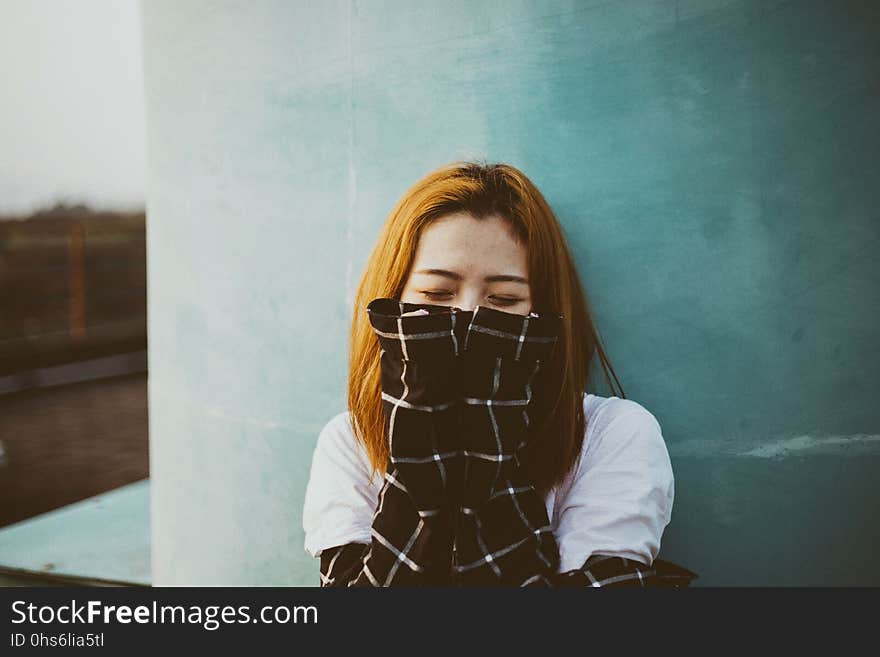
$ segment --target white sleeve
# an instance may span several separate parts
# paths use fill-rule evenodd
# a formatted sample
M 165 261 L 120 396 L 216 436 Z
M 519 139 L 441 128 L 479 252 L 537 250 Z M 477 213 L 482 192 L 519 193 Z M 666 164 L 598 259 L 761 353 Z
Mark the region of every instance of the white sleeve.
M 674 494 L 674 478 L 668 452 L 658 423 L 653 415 L 637 403 L 629 400 L 611 398 L 608 408 L 604 409 L 595 420 L 597 425 L 584 449 L 570 488 L 560 504 L 556 535 L 560 550 L 560 572 L 579 568 L 590 554 L 604 554 L 625 557 L 651 566 L 658 553 L 663 530 L 670 523 Z
M 323 549 L 351 542 L 370 543 L 372 518 L 377 502 L 377 493 L 370 484 L 367 454 L 360 455 L 357 450 L 361 450 L 351 430 L 347 413 L 342 413 L 331 420 L 320 432 L 313 455 L 309 480 L 306 488 L 303 511 L 304 549 L 313 557 L 318 557 Z M 378 473 L 373 480 L 381 478 Z

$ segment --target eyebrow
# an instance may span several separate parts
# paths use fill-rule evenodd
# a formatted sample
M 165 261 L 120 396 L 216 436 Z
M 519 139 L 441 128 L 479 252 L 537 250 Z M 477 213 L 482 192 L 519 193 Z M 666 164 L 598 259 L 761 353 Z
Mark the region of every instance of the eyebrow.
M 528 284 L 528 280 L 524 277 L 513 275 L 502 274 L 485 277 L 484 281 L 489 283 L 494 282 L 515 282 Z M 451 271 L 440 269 L 421 269 L 414 273 L 421 274 L 438 275 L 458 281 L 461 281 L 464 277 L 460 274 Z

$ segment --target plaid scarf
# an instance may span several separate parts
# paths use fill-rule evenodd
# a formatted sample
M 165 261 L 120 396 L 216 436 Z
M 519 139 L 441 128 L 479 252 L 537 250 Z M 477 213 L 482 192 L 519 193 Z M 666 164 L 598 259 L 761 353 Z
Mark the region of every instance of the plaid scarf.
M 557 315 L 518 315 L 480 306 L 471 312 L 439 305 L 405 303 L 382 297 L 367 305 L 371 325 L 379 340 L 382 398 L 390 455 L 373 520 L 371 544 L 351 543 L 321 551 L 321 586 L 687 586 L 695 574 L 658 558 L 650 568 L 633 560 L 592 554 L 579 569 L 558 574 L 559 553 L 543 499 L 530 482 L 521 464 L 522 449 L 528 444 L 530 426 L 536 422 L 533 385 L 538 369 L 548 360 L 558 338 L 562 318 Z

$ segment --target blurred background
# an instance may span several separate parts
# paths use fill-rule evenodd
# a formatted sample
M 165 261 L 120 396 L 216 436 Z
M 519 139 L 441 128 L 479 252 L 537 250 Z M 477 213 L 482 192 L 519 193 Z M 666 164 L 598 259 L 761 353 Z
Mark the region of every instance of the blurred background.
M 146 284 L 144 189 L 144 122 L 139 8 L 136 0 L 79 0 L 75 2 L 0 0 L 0 217 L 0 526 L 6 526 L 149 476 L 147 431 Z

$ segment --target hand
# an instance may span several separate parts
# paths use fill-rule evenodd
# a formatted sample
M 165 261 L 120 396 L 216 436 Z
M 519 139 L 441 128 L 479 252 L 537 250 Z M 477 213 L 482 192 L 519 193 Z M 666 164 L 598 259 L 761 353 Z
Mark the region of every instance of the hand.
M 462 445 L 464 452 L 464 487 L 461 504 L 467 508 L 473 508 L 489 499 L 499 484 L 514 478 L 522 448 L 528 443 L 532 419 L 529 414 L 533 407 L 533 384 L 538 371 L 550 357 L 561 328 L 561 317 L 554 315 L 519 315 L 479 306 L 473 313 L 466 332 L 461 359 L 462 429 Z
M 392 299 L 380 298 L 372 301 L 367 308 L 372 326 L 380 343 L 381 384 L 390 452 L 389 472 L 411 496 L 420 515 L 427 516 L 454 505 L 454 494 L 461 486 L 461 459 L 459 441 L 459 371 L 457 358 L 459 339 L 455 331 L 455 310 L 449 307 L 402 303 Z

